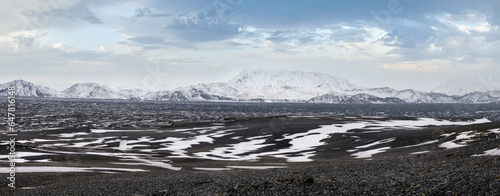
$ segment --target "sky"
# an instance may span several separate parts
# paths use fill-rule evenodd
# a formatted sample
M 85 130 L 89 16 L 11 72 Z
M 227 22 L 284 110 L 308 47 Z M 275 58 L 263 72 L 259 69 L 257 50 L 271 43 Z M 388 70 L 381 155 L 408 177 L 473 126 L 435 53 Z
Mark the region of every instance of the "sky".
M 269 69 L 301 70 L 307 72 L 321 72 L 344 78 L 357 85 L 368 87 L 387 87 L 428 91 L 450 79 L 481 79 L 491 82 L 500 82 L 500 16 L 500 1 L 432 0 L 378 0 L 374 1 L 346 0 L 170 0 L 147 0 L 141 1 L 119 0 L 8 0 L 0 2 L 0 83 L 21 79 L 62 90 L 75 83 L 94 82 L 117 88 L 142 88 L 152 90 L 168 90 L 183 86 L 214 82 L 225 82 L 244 70 Z

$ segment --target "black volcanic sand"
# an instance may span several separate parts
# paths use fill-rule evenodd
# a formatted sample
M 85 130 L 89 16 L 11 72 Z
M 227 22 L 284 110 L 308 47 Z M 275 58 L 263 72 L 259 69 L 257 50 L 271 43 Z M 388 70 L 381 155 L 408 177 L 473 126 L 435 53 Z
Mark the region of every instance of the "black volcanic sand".
M 380 158 L 369 161 L 365 160 L 353 161 L 336 161 L 332 163 L 311 163 L 295 166 L 285 169 L 276 169 L 259 171 L 251 170 L 240 170 L 212 172 L 206 172 L 187 170 L 181 172 L 165 171 L 108 174 L 96 173 L 19 173 L 17 184 L 27 187 L 38 187 L 33 189 L 19 189 L 13 190 L 4 187 L 0 188 L 0 195 L 425 195 L 500 195 L 500 156 L 491 156 L 471 157 L 471 155 L 500 146 L 500 140 L 492 140 L 473 144 L 465 147 L 448 150 L 438 151 L 420 155 L 399 156 L 388 158 Z
M 489 137 L 481 137 L 465 147 L 445 150 L 437 146 L 441 143 L 455 139 L 454 136 L 444 138 L 443 133 L 453 133 L 474 130 L 479 132 L 500 127 L 500 122 L 493 122 L 476 125 L 432 127 L 416 130 L 388 130 L 380 132 L 362 133 L 367 130 L 353 130 L 346 133 L 332 134 L 330 138 L 323 140 L 326 144 L 317 148 L 317 154 L 313 158 L 315 162 L 289 163 L 282 159 L 264 157 L 259 162 L 233 161 L 219 161 L 192 159 L 172 159 L 174 166 L 184 168 L 180 171 L 172 171 L 154 167 L 109 164 L 109 162 L 118 162 L 119 158 L 113 157 L 78 154 L 63 154 L 55 156 L 40 156 L 55 161 L 47 163 L 20 163 L 19 166 L 53 166 L 135 168 L 149 170 L 149 172 L 123 172 L 110 174 L 97 172 L 75 173 L 16 173 L 16 183 L 17 189 L 13 190 L 5 185 L 0 188 L 0 195 L 388 195 L 496 195 L 500 193 L 500 156 L 471 156 L 500 146 L 500 139 Z M 289 146 L 286 141 L 273 141 L 282 138 L 284 134 L 293 134 L 316 128 L 320 125 L 353 122 L 361 120 L 386 120 L 405 119 L 412 120 L 415 118 L 342 118 L 324 117 L 312 118 L 278 117 L 276 118 L 263 118 L 229 121 L 224 124 L 228 127 L 250 127 L 237 132 L 244 138 L 272 134 L 268 141 L 277 144 L 260 150 L 268 151 Z M 374 155 L 373 160 L 355 159 L 346 150 L 392 137 L 396 139 L 389 145 L 391 149 L 386 152 Z M 286 163 L 287 169 L 254 170 L 206 171 L 192 170 L 193 167 L 223 168 L 227 166 L 239 166 L 260 165 L 279 166 Z M 89 129 L 65 129 L 63 130 L 35 131 L 19 134 L 18 140 L 34 138 L 41 139 L 54 139 L 51 134 L 82 132 L 89 132 Z M 102 137 L 113 135 L 126 135 L 128 140 L 147 136 L 164 139 L 166 135 L 179 137 L 183 134 L 170 132 L 167 128 L 164 132 L 147 132 L 103 133 Z M 209 145 L 204 143 L 193 146 L 187 153 L 209 150 L 234 141 L 228 139 L 236 135 L 222 137 L 218 142 Z M 42 143 L 17 144 L 17 152 L 36 152 Z M 417 144 L 432 140 L 440 140 L 436 143 L 408 148 L 397 148 Z M 89 149 L 62 148 L 57 150 L 72 151 L 85 153 Z M 187 124 L 181 128 L 207 126 L 212 124 L 198 124 Z M 158 159 L 171 155 L 166 152 L 155 155 Z M 410 152 L 431 151 L 425 154 L 409 155 Z M 7 154 L 6 149 L 2 146 L 0 154 Z M 385 145 L 380 145 L 366 149 L 374 149 Z M 20 187 L 36 187 L 31 189 L 24 189 Z M 109 152 L 120 152 L 115 149 Z

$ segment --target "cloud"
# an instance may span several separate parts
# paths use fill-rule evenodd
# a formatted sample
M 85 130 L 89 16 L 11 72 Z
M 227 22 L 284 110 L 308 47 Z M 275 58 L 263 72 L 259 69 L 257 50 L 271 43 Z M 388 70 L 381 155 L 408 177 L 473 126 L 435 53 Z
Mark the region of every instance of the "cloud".
M 22 45 L 27 47 L 31 47 L 37 45 L 38 45 L 38 43 L 37 36 L 29 35 L 17 35 L 12 38 L 15 43 L 16 41 L 17 45 Z
M 423 60 L 425 61 L 409 61 L 397 63 L 389 64 L 385 64 L 384 63 L 383 68 L 390 69 L 408 71 L 435 71 L 447 67 L 447 63 L 442 61 L 427 61 Z
M 95 4 L 88 0 L 81 0 L 79 1 L 74 1 L 67 3 L 62 3 L 59 1 L 41 1 L 37 2 L 35 9 L 27 9 L 22 11 L 22 15 L 27 18 L 32 25 L 37 29 L 50 28 L 64 28 L 75 27 L 79 25 L 87 23 L 94 24 L 101 24 L 102 20 L 97 16 Z
M 347 70 L 364 77 L 376 73 L 389 77 L 393 74 L 414 72 L 417 78 L 426 77 L 425 73 L 465 73 L 471 70 L 486 72 L 499 69 L 494 66 L 500 62 L 500 58 L 497 54 L 500 49 L 500 18 L 497 12 L 500 8 L 498 1 L 483 1 L 451 0 L 435 1 L 389 0 L 385 1 L 341 0 L 318 0 L 313 2 L 294 0 L 195 0 L 133 1 L 93 0 L 47 1 L 27 0 L 22 2 L 1 1 L 0 6 L 6 8 L 0 15 L 0 61 L 6 65 L 15 65 L 20 68 L 2 66 L 8 70 L 18 73 L 71 75 L 79 76 L 76 70 L 85 69 L 89 74 L 105 77 L 104 70 L 116 70 L 115 77 L 133 76 L 144 71 L 143 66 L 158 65 L 177 75 L 187 74 L 194 69 L 205 70 L 189 81 L 202 81 L 202 75 L 213 75 L 216 70 L 233 68 L 232 74 L 245 67 L 257 66 L 302 69 L 307 70 L 312 68 L 334 74 L 339 70 Z M 173 62 L 168 59 L 194 58 L 196 62 Z M 388 13 L 381 23 L 374 14 Z M 391 10 L 391 3 L 399 3 L 400 11 Z M 187 78 L 178 77 L 179 83 L 189 83 Z
M 110 52 L 107 48 L 101 45 L 100 47 L 95 49 L 96 53 L 97 52 L 105 53 Z
M 104 83 L 106 78 L 117 78 L 132 86 L 131 81 L 147 71 L 141 66 L 152 64 L 148 59 L 138 54 L 123 54 L 110 52 L 106 47 L 102 46 L 94 50 L 82 50 L 60 42 L 49 45 L 44 45 L 39 41 L 43 37 L 23 36 L 13 34 L 12 37 L 2 37 L 0 40 L 0 59 L 2 71 L 0 75 L 1 78 L 9 80 L 22 78 L 28 80 L 32 79 L 37 80 L 50 76 L 58 78 L 62 81 L 83 81 L 89 78 L 97 78 Z M 127 81 L 127 77 L 132 79 Z M 26 44 L 17 44 L 22 42 Z
M 428 23 L 423 23 L 415 21 L 412 21 L 404 19 L 400 19 L 398 25 L 395 25 L 394 29 L 386 34 L 384 38 L 380 39 L 387 45 L 392 46 L 397 46 L 403 48 L 412 48 L 417 47 L 417 45 L 425 43 L 428 40 L 434 37 L 436 33 L 431 27 Z
M 401 61 L 408 60 L 414 61 L 440 59 L 473 67 L 486 62 L 492 63 L 497 55 L 492 54 L 498 49 L 497 44 L 500 40 L 491 32 L 496 30 L 498 26 L 492 26 L 487 17 L 481 12 L 472 10 L 464 13 L 454 14 L 444 12 L 433 16 L 429 16 L 424 19 L 418 20 L 396 19 L 392 22 L 393 28 L 384 37 L 380 39 L 385 45 L 395 47 L 386 54 L 399 55 Z
M 154 12 L 150 9 L 146 7 L 142 8 L 137 8 L 135 11 L 135 17 L 168 17 L 173 15 L 166 13 L 152 13 Z
M 165 28 L 174 32 L 176 36 L 184 40 L 189 41 L 211 41 L 229 39 L 234 37 L 239 34 L 240 30 L 242 26 L 239 24 L 229 22 L 229 18 L 225 18 L 225 15 L 220 16 L 215 8 L 210 9 L 192 16 L 183 16 L 178 19 L 175 19 L 172 24 L 170 24 Z
M 129 38 L 125 41 L 123 41 L 119 42 L 119 44 L 136 47 L 139 47 L 145 50 L 154 50 L 163 49 L 176 48 L 190 49 L 194 49 L 198 48 L 194 45 L 188 42 L 182 41 L 168 41 L 167 42 L 168 38 L 160 36 L 154 35 L 143 35 L 145 36 L 140 36 Z
M 138 44 L 151 45 L 157 45 L 165 43 L 165 39 L 159 36 L 139 36 L 137 37 L 129 38 L 128 40 Z

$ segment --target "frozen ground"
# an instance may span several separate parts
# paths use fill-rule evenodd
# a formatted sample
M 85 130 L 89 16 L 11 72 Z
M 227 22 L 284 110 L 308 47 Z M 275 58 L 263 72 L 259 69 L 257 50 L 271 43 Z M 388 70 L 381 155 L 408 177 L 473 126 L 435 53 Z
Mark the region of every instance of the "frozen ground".
M 228 121 L 221 123 L 209 123 L 159 129 L 103 129 L 97 128 L 59 129 L 25 132 L 19 134 L 17 145 L 26 148 L 18 150 L 15 162 L 24 164 L 18 172 L 85 172 L 94 171 L 107 173 L 114 172 L 164 170 L 183 170 L 218 171 L 238 169 L 262 169 L 285 168 L 294 163 L 360 159 L 370 160 L 383 157 L 426 153 L 433 151 L 466 146 L 470 143 L 485 137 L 496 139 L 499 135 L 498 127 L 481 131 L 466 127 L 478 125 L 500 126 L 484 118 L 471 120 L 456 120 L 425 118 L 343 117 L 304 117 L 292 116 Z M 498 148 L 484 152 L 484 155 L 498 155 Z M 0 162 L 8 162 L 7 152 L 0 156 Z M 0 168 L 0 173 L 5 173 L 7 168 Z M 4 141 L 1 145 L 8 145 Z M 458 131 L 456 127 L 463 128 Z

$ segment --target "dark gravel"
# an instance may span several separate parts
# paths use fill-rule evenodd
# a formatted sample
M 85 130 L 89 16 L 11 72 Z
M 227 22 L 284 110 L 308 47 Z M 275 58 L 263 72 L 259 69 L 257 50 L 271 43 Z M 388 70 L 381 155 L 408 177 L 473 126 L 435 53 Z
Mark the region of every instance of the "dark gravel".
M 189 171 L 161 171 L 111 174 L 93 173 L 20 173 L 16 184 L 36 188 L 32 189 L 19 189 L 12 190 L 6 186 L 0 188 L 0 195 L 500 195 L 500 156 L 488 156 L 472 157 L 470 156 L 500 146 L 500 140 L 496 139 L 472 144 L 466 147 L 448 150 L 435 151 L 427 154 L 392 157 L 377 157 L 373 160 L 338 161 L 329 163 L 316 163 L 298 164 L 286 169 L 277 169 L 257 171 L 253 170 L 242 170 L 211 172 Z

